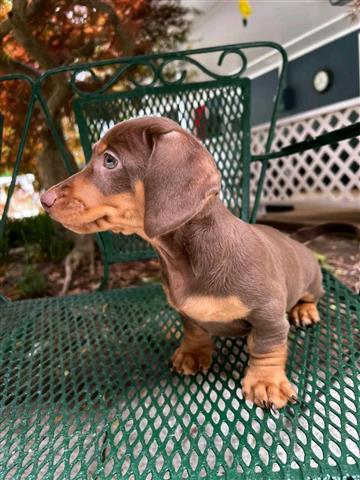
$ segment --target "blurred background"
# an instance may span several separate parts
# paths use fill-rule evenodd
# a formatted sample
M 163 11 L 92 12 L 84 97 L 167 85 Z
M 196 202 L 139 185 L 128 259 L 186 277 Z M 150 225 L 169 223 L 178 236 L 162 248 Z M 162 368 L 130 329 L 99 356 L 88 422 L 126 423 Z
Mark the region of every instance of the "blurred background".
M 23 73 L 36 80 L 44 71 L 54 67 L 110 58 L 265 40 L 277 42 L 286 48 L 290 60 L 273 149 L 279 148 L 360 121 L 360 0 L 77 0 L 0 0 L 0 74 Z M 98 286 L 102 273 L 100 256 L 91 237 L 85 239 L 65 231 L 43 214 L 39 200 L 40 192 L 68 176 L 64 164 L 43 120 L 42 111 L 36 109 L 10 208 L 6 233 L 0 244 L 0 289 L 12 299 L 88 291 Z M 259 221 L 269 223 L 289 231 L 305 225 L 337 220 L 359 223 L 359 174 L 360 140 L 354 138 L 272 163 L 268 169 L 260 208 Z M 280 57 L 261 48 L 249 54 L 247 75 L 251 79 L 252 97 L 251 102 L 252 150 L 254 154 L 263 152 L 280 64 Z M 29 88 L 15 81 L 0 91 L 0 111 L 4 117 L 0 171 L 0 214 L 4 206 L 29 97 Z M 50 111 L 67 146 L 71 160 L 77 169 L 85 163 L 72 108 L 72 94 L 61 81 L 50 81 L 44 87 Z M 359 247 L 355 240 L 331 236 L 315 241 L 313 245 L 323 262 L 354 290 L 359 292 Z M 157 260 L 112 265 L 110 287 L 153 281 L 159 276 Z M 222 72 L 231 73 L 239 69 L 240 57 L 229 55 L 221 66 Z M 203 63 L 209 70 L 216 71 L 218 55 L 208 55 Z M 94 79 L 84 73 L 79 79 L 84 90 L 92 88 Z M 253 196 L 259 173 L 255 164 L 252 173 Z M 202 73 L 194 70 L 192 81 L 202 81 Z M 126 80 L 116 88 L 127 88 Z M 137 71 L 139 77 L 146 77 L 146 72 Z M 168 74 L 177 76 L 176 69 Z

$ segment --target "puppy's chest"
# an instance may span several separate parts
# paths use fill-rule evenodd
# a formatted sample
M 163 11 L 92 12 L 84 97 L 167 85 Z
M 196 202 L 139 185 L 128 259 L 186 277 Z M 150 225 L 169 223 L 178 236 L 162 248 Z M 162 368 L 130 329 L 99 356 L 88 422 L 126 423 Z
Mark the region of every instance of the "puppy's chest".
M 208 323 L 215 322 L 230 322 L 245 318 L 249 312 L 249 308 L 243 303 L 239 297 L 233 295 L 223 296 L 201 294 L 192 294 L 191 284 L 193 280 L 187 271 L 182 272 L 180 268 L 176 269 L 171 269 L 163 268 L 163 286 L 168 302 L 174 309 L 187 316 L 199 322 L 204 322 Z
M 182 298 L 172 294 L 172 292 L 165 285 L 164 288 L 169 304 L 175 309 L 181 313 L 199 322 L 230 322 L 244 318 L 248 315 L 249 310 L 245 304 L 236 296 L 230 296 L 218 297 L 210 295 L 188 295 Z
M 220 297 L 201 295 L 187 297 L 185 301 L 178 307 L 180 311 L 189 317 L 201 322 L 229 322 L 246 317 L 249 311 L 240 299 L 234 296 Z

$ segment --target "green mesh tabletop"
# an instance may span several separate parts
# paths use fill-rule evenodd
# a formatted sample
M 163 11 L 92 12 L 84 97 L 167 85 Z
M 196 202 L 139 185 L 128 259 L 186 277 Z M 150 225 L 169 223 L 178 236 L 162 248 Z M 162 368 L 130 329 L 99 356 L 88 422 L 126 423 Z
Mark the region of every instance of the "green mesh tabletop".
M 326 273 L 325 278 L 326 294 L 320 305 L 322 323 L 309 330 L 291 330 L 288 372 L 291 380 L 299 389 L 299 403 L 278 413 L 264 411 L 245 402 L 242 396 L 240 384 L 247 358 L 243 339 L 217 339 L 217 352 L 209 373 L 184 378 L 170 372 L 167 362 L 181 338 L 181 325 L 178 315 L 167 305 L 159 285 L 100 292 L 72 297 L 23 301 L 0 306 L 0 382 L 0 479 L 202 479 L 321 479 L 360 478 L 359 455 L 359 384 L 356 363 L 359 353 L 359 307 L 354 295 Z

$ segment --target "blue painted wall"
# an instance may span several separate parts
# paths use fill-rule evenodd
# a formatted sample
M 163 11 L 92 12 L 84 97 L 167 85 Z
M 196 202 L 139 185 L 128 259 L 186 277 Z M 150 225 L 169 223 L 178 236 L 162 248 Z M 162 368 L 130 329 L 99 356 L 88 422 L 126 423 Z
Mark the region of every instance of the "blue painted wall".
M 287 86 L 290 90 L 293 103 L 289 108 L 282 108 L 280 118 L 303 112 L 359 96 L 360 91 L 359 60 L 358 30 L 289 62 L 287 81 Z M 270 120 L 272 105 L 278 74 L 276 69 L 252 80 L 252 124 L 256 125 Z M 331 70 L 333 74 L 333 83 L 329 90 L 323 93 L 317 93 L 313 87 L 313 77 L 321 69 Z

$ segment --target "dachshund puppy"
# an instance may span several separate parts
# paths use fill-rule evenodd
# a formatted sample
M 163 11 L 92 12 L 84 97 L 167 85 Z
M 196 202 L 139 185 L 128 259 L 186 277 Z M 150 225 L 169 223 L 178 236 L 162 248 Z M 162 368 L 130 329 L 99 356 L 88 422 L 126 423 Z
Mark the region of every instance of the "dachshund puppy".
M 52 217 L 69 229 L 81 234 L 105 231 L 127 234 L 138 234 L 152 245 L 160 257 L 164 288 L 169 304 L 181 314 L 184 321 L 184 335 L 181 344 L 172 356 L 172 365 L 177 372 L 188 375 L 207 370 L 211 364 L 213 349 L 212 335 L 247 336 L 249 362 L 242 385 L 245 398 L 265 408 L 281 408 L 289 401 L 296 402 L 296 394 L 285 373 L 289 324 L 287 316 L 298 326 L 309 326 L 319 321 L 316 302 L 322 293 L 320 268 L 313 255 L 307 248 L 270 227 L 259 225 L 249 225 L 233 215 L 219 199 L 220 185 L 220 174 L 212 157 L 196 138 L 169 119 L 158 117 L 143 117 L 122 122 L 110 129 L 101 140 L 94 145 L 91 161 L 83 170 L 48 190 L 41 198 L 43 206 Z

